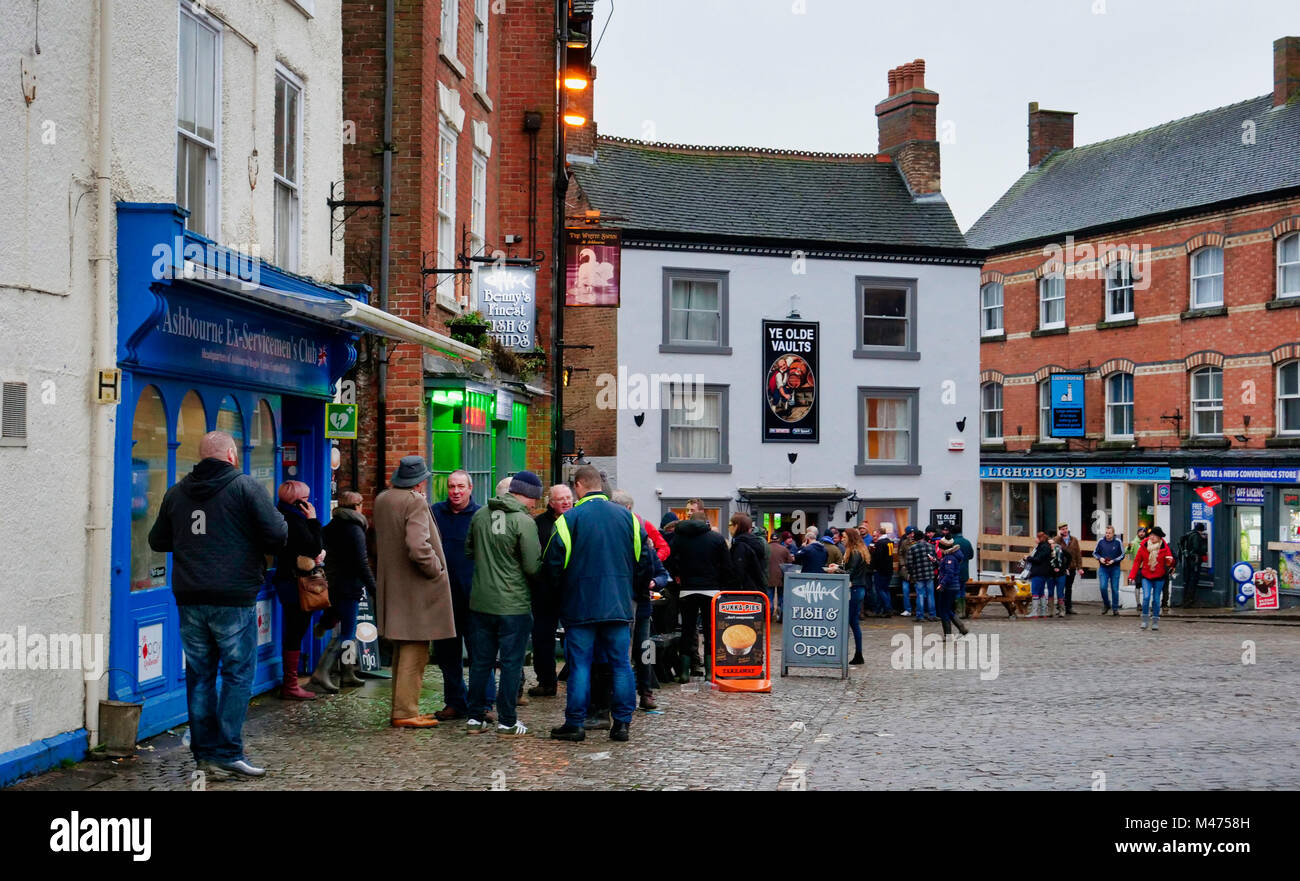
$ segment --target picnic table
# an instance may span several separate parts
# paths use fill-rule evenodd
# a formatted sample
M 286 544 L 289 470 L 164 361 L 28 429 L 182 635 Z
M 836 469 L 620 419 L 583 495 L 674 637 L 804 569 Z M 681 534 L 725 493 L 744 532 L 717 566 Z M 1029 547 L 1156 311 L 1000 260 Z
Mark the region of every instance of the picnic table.
M 985 607 L 991 603 L 1001 603 L 1006 609 L 1010 617 L 1015 617 L 1016 613 L 1027 614 L 1030 597 L 1020 596 L 1017 592 L 1015 580 L 1010 578 L 991 580 L 972 580 L 965 583 L 967 588 L 966 601 L 967 618 L 975 619 L 980 617 Z M 988 593 L 989 588 L 997 586 L 1001 591 L 1001 595 L 992 595 Z

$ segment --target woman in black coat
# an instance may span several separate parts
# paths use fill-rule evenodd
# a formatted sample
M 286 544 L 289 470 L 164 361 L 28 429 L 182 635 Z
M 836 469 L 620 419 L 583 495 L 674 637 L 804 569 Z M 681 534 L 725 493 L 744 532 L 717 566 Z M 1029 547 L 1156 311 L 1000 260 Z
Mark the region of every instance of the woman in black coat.
M 1045 617 L 1048 613 L 1047 608 L 1043 603 L 1044 590 L 1055 577 L 1051 561 L 1052 557 L 1052 547 L 1050 539 L 1046 532 L 1041 531 L 1037 532 L 1037 547 L 1026 559 L 1030 577 L 1032 601 L 1028 618 Z
M 311 619 L 311 613 L 302 611 L 298 594 L 297 575 L 311 572 L 305 566 L 300 569 L 299 563 L 314 565 L 323 550 L 322 529 L 314 507 L 309 500 L 310 488 L 302 481 L 290 480 L 279 486 L 277 509 L 284 517 L 288 525 L 288 540 L 276 558 L 275 572 L 272 582 L 282 607 L 282 645 L 283 679 L 280 695 L 283 699 L 312 700 L 316 695 L 301 688 L 297 680 L 302 641 Z
M 355 645 L 358 606 L 367 589 L 372 597 L 376 594 L 375 580 L 369 564 L 366 540 L 367 520 L 361 512 L 362 496 L 353 490 L 343 490 L 329 523 L 322 530 L 326 552 L 325 569 L 331 598 L 330 618 L 341 624 L 336 641 L 342 656 L 341 681 L 336 684 L 332 678 L 332 669 L 319 669 L 312 679 L 328 691 L 337 691 L 339 685 L 358 686 L 363 684 L 355 672 L 358 649 Z M 327 649 L 326 658 L 333 653 Z

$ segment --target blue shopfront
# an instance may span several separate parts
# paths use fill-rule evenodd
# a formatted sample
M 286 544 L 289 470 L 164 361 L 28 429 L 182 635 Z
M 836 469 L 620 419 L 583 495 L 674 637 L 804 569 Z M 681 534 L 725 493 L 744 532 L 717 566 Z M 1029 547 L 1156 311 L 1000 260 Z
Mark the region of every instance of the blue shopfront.
M 113 699 L 143 703 L 140 737 L 156 733 L 186 720 L 185 668 L 172 592 L 170 555 L 152 552 L 146 540 L 164 493 L 197 463 L 197 443 L 205 432 L 221 428 L 236 438 L 241 469 L 255 477 L 273 497 L 281 480 L 298 478 L 311 487 L 311 501 L 325 520 L 330 509 L 330 443 L 325 437 L 325 403 L 332 398 L 336 381 L 354 364 L 359 328 L 338 317 L 356 296 L 235 255 L 184 229 L 184 213 L 174 205 L 121 203 L 118 207 L 118 365 L 123 373 L 117 418 L 112 541 L 112 587 L 109 694 Z M 280 608 L 268 582 L 258 598 L 258 657 L 254 693 L 268 691 L 281 677 Z M 319 645 L 304 654 L 310 663 Z

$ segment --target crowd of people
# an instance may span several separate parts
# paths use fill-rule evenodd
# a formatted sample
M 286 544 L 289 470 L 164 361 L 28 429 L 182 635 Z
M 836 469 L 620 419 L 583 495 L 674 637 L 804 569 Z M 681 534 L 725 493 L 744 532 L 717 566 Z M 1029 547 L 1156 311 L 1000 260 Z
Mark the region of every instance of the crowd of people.
M 148 539 L 153 550 L 173 554 L 173 583 L 185 656 L 191 750 L 200 769 L 220 776 L 262 776 L 244 755 L 242 733 L 257 655 L 256 603 L 268 561 L 274 565 L 271 582 L 281 605 L 282 699 L 306 701 L 363 683 L 357 675 L 357 621 L 362 598 L 373 599 L 376 623 L 391 652 L 391 726 L 420 729 L 460 720 L 468 733 L 518 737 L 530 732 L 517 710 L 535 698 L 555 697 L 565 681 L 564 718 L 549 734 L 555 740 L 582 741 L 592 729 L 608 729 L 611 740 L 627 741 L 635 709 L 655 711 L 656 670 L 671 669 L 679 682 L 712 674 L 708 623 L 714 596 L 727 589 L 765 592 L 779 622 L 787 571 L 842 573 L 848 576 L 855 665 L 863 664 L 861 618 L 895 615 L 940 623 L 945 637 L 968 632 L 961 616 L 974 548 L 958 530 L 909 526 L 896 536 L 891 523 L 768 534 L 744 512 L 731 514 L 724 533 L 713 527 L 701 499 L 689 500 L 684 519 L 666 512 L 657 526 L 636 513 L 629 493 L 610 490 L 601 473 L 588 464 L 576 469 L 571 483 L 544 488 L 537 475 L 525 470 L 499 481 L 485 506 L 474 501 L 471 475 L 459 469 L 446 477 L 446 497 L 431 502 L 419 489 L 433 476 L 422 456 L 404 456 L 367 520 L 359 493 L 343 489 L 327 525 L 322 526 L 305 483 L 292 479 L 280 485 L 274 505 L 261 485 L 238 468 L 238 448 L 230 434 L 215 430 L 202 437 L 199 464 L 166 493 Z M 1129 578 L 1141 584 L 1142 628 L 1157 629 L 1175 560 L 1159 526 L 1142 532 L 1126 552 L 1109 526 L 1095 551 L 1105 613 L 1118 614 L 1119 567 L 1126 556 L 1134 559 Z M 1040 531 L 1036 548 L 1025 559 L 1033 595 L 1029 618 L 1073 615 L 1072 587 L 1083 565 L 1079 543 L 1063 523 L 1054 536 Z M 300 682 L 301 646 L 316 609 L 309 594 L 323 582 L 329 598 L 313 634 L 333 633 L 305 689 Z M 442 674 L 444 706 L 434 714 L 420 711 L 421 687 L 431 648 Z M 1200 531 L 1179 542 L 1187 566 L 1199 566 L 1205 539 Z M 524 662 L 530 644 L 536 685 L 526 688 Z M 557 671 L 557 634 L 563 632 L 564 668 Z

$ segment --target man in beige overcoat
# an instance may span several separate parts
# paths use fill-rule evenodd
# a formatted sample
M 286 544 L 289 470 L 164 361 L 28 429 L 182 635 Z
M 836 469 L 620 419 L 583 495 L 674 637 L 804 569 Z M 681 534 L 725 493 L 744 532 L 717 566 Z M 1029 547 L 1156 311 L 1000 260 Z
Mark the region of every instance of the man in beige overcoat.
M 455 631 L 451 592 L 441 540 L 427 501 L 418 488 L 431 474 L 422 456 L 403 456 L 388 488 L 376 498 L 373 514 L 377 563 L 377 624 L 381 634 L 393 642 L 393 697 L 391 723 L 394 727 L 431 728 L 439 724 L 433 716 L 419 713 L 419 699 L 430 641 L 454 637 Z

